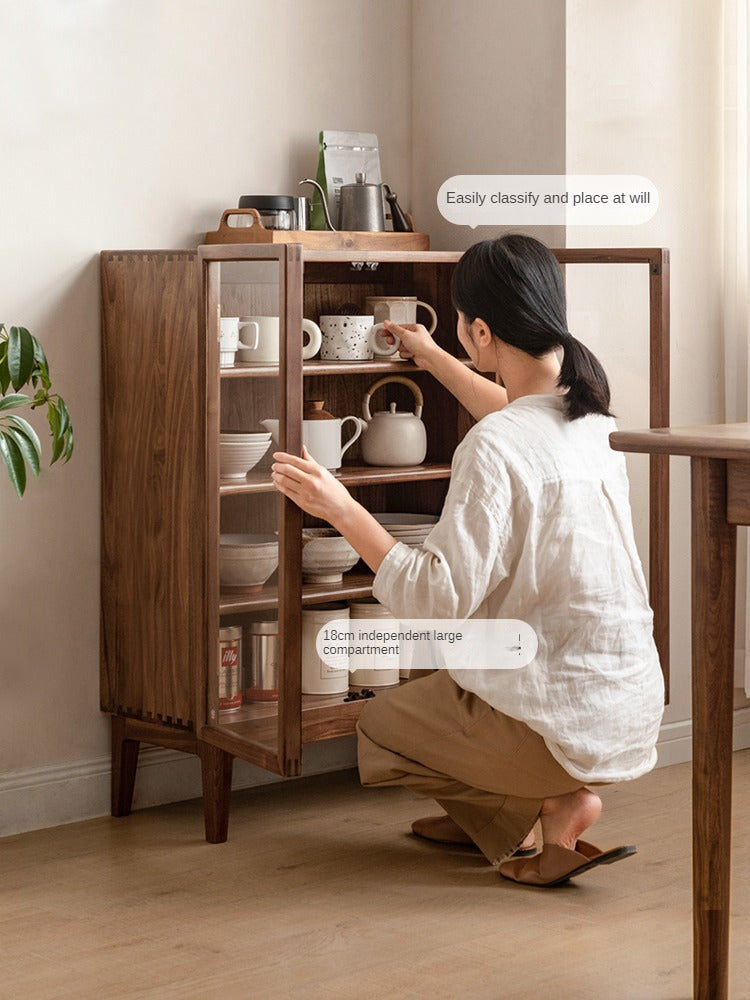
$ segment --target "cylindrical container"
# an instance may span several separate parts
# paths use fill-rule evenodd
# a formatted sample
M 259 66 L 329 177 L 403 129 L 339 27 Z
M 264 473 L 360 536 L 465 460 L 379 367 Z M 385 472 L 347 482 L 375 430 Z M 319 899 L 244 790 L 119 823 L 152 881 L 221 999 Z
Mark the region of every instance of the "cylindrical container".
M 245 679 L 245 700 L 254 701 L 278 701 L 278 658 L 279 648 L 278 633 L 279 629 L 277 620 L 251 622 L 247 629 L 247 657 Z
M 239 208 L 254 208 L 259 212 L 262 224 L 266 229 L 283 230 L 294 230 L 296 223 L 296 200 L 293 196 L 277 195 L 242 195 L 239 201 Z
M 242 653 L 242 628 L 238 626 L 232 626 L 219 629 L 218 697 L 220 711 L 236 711 L 242 706 L 242 680 L 241 675 Z
M 317 633 L 328 623 L 337 619 L 349 619 L 349 609 L 345 603 L 330 603 L 302 610 L 302 668 L 301 689 L 303 694 L 325 695 L 347 693 L 349 684 L 348 655 L 331 657 L 324 661 L 319 657 L 316 646 Z
M 295 197 L 296 225 L 297 230 L 304 231 L 309 229 L 310 219 L 310 199 L 303 197 Z
M 362 687 L 375 688 L 397 685 L 399 681 L 399 662 L 398 641 L 382 640 L 374 638 L 360 644 L 366 651 L 352 655 L 349 659 L 350 681 L 352 686 L 356 688 Z M 372 627 L 375 632 L 398 632 L 399 621 L 391 616 L 390 611 L 374 598 L 365 598 L 349 602 L 350 619 L 357 622 L 357 632 L 366 635 L 370 630 L 366 622 L 372 622 Z

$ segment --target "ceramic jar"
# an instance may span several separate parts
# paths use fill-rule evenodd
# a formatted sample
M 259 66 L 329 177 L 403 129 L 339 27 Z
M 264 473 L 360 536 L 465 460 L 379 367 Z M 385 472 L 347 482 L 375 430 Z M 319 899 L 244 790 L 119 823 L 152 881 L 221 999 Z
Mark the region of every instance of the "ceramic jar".
M 397 685 L 399 681 L 399 653 L 392 654 L 376 653 L 357 653 L 349 658 L 350 682 L 352 687 L 379 688 Z M 371 621 L 373 629 L 387 631 L 398 631 L 400 622 L 391 615 L 390 611 L 374 598 L 366 598 L 349 602 L 350 620 L 357 622 L 359 630 L 369 630 L 367 623 Z M 382 643 L 374 641 L 363 645 L 384 646 L 397 645 L 397 643 Z
M 326 624 L 335 620 L 349 618 L 349 609 L 345 603 L 329 603 L 302 610 L 302 666 L 301 689 L 303 694 L 323 695 L 346 694 L 349 685 L 348 656 L 344 655 L 324 661 L 319 656 L 316 645 L 318 633 Z

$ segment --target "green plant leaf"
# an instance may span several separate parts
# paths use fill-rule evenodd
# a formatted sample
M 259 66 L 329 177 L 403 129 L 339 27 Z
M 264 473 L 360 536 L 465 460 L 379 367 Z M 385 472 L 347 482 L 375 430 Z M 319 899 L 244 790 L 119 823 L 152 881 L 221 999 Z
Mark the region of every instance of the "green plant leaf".
M 60 418 L 60 424 L 58 435 L 61 445 L 59 450 L 53 450 L 52 464 L 62 455 L 66 463 L 69 460 L 73 451 L 73 429 L 68 410 L 64 400 L 58 396 L 56 402 L 56 408 Z
M 25 461 L 35 476 L 39 476 L 40 466 L 41 449 L 37 447 L 37 442 L 27 435 L 25 431 L 16 427 L 9 427 L 4 432 L 6 439 L 12 438 L 17 445 Z
M 18 416 L 12 415 L 5 415 L 2 419 L 2 423 L 6 426 L 13 427 L 18 431 L 24 434 L 31 442 L 37 453 L 41 455 L 41 442 L 36 432 L 29 422 Z
M 63 399 L 58 396 L 57 399 L 56 404 L 60 418 L 60 433 L 62 434 L 66 433 L 70 426 L 70 419 L 66 404 Z
M 0 400 L 0 410 L 5 410 L 19 407 L 27 404 L 30 402 L 30 398 L 24 394 L 10 393 L 12 394 L 4 395 Z
M 48 361 L 41 343 L 24 327 L 7 327 L 0 322 L 0 455 L 18 495 L 23 496 L 27 481 L 27 466 L 35 475 L 39 474 L 41 458 L 41 444 L 38 436 L 27 420 L 8 412 L 28 404 L 32 410 L 46 405 L 53 449 L 51 464 L 62 457 L 66 463 L 72 455 L 74 446 L 73 427 L 67 407 L 63 399 L 52 390 Z M 30 384 L 34 391 L 33 397 L 16 391 Z
M 26 485 L 26 469 L 22 453 L 16 441 L 5 432 L 0 432 L 0 453 L 6 466 L 11 481 L 19 497 L 23 496 Z
M 62 454 L 65 442 L 64 435 L 61 424 L 61 417 L 57 407 L 54 401 L 50 400 L 48 403 L 48 408 L 47 417 L 51 432 L 53 443 L 53 449 L 50 464 L 54 464 Z
M 8 341 L 8 366 L 12 384 L 14 389 L 18 390 L 30 381 L 35 367 L 35 340 L 27 329 L 23 327 L 11 326 Z
M 4 396 L 6 393 L 10 385 L 10 375 L 8 366 L 7 352 L 5 342 L 0 345 L 0 395 Z

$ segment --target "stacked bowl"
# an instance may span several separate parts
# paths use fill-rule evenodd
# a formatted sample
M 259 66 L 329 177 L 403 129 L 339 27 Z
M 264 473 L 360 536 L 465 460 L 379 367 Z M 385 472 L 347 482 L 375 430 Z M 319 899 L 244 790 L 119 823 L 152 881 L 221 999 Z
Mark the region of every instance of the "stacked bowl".
M 373 515 L 378 522 L 397 540 L 413 546 L 421 545 L 438 520 L 436 515 L 412 513 L 378 513 Z
M 317 583 L 340 583 L 344 572 L 350 569 L 358 562 L 360 557 L 356 550 L 339 534 L 332 528 L 320 527 L 322 528 L 304 528 L 302 534 L 302 564 L 303 578 L 306 582 Z
M 268 449 L 271 441 L 271 434 L 267 432 L 248 433 L 238 432 L 220 432 L 220 479 L 242 479 L 258 463 Z
M 259 592 L 277 567 L 279 559 L 277 535 L 272 534 L 221 534 L 220 539 L 219 572 L 221 589 L 229 592 L 246 593 Z

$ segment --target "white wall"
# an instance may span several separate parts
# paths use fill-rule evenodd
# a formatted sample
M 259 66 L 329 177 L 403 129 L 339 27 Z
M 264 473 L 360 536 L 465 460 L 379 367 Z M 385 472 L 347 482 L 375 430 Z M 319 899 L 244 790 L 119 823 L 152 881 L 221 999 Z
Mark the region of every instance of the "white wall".
M 568 227 L 568 246 L 667 246 L 671 255 L 671 421 L 674 426 L 724 420 L 721 336 L 722 30 L 721 5 L 712 0 L 695 0 L 688 17 L 682 0 L 668 0 L 656 5 L 646 0 L 567 0 L 567 68 L 566 160 L 568 173 L 636 173 L 652 179 L 660 193 L 660 208 L 650 223 L 632 227 Z M 642 390 L 647 371 L 640 360 L 647 355 L 647 275 L 623 268 L 601 268 L 569 269 L 570 327 L 592 346 L 614 375 L 614 407 L 622 427 L 648 426 L 647 400 Z M 689 748 L 690 690 L 690 621 L 689 462 L 685 459 L 671 459 L 671 702 L 664 717 L 662 761 L 683 758 Z M 647 552 L 647 459 L 633 455 L 629 460 L 636 521 L 642 552 Z M 746 739 L 750 714 L 744 707 L 737 717 L 741 740 Z M 736 705 L 745 706 L 746 700 L 738 695 Z
M 0 89 L 0 319 L 28 326 L 45 343 L 56 385 L 72 409 L 77 448 L 69 466 L 45 471 L 20 502 L 0 469 L 0 834 L 106 812 L 109 724 L 98 708 L 99 576 L 99 311 L 98 254 L 101 249 L 195 246 L 242 193 L 296 192 L 296 182 L 317 169 L 317 135 L 321 128 L 362 129 L 379 134 L 383 172 L 408 208 L 411 200 L 411 13 L 409 0 L 314 0 L 26 0 L 0 0 L 0 36 L 3 40 L 3 85 Z M 200 793 L 196 761 L 178 765 L 160 750 L 146 759 L 162 762 L 137 782 L 137 804 Z M 340 747 L 324 747 L 309 757 L 322 768 L 342 758 Z M 133 378 L 149 358 L 133 357 Z
M 443 219 L 436 208 L 436 194 L 443 181 L 457 174 L 527 174 L 565 173 L 565 0 L 414 0 L 413 163 L 414 212 L 418 226 L 427 228 L 434 248 L 463 250 L 475 242 L 501 233 L 502 228 L 456 226 Z M 564 228 L 540 227 L 529 231 L 552 246 L 564 246 Z

